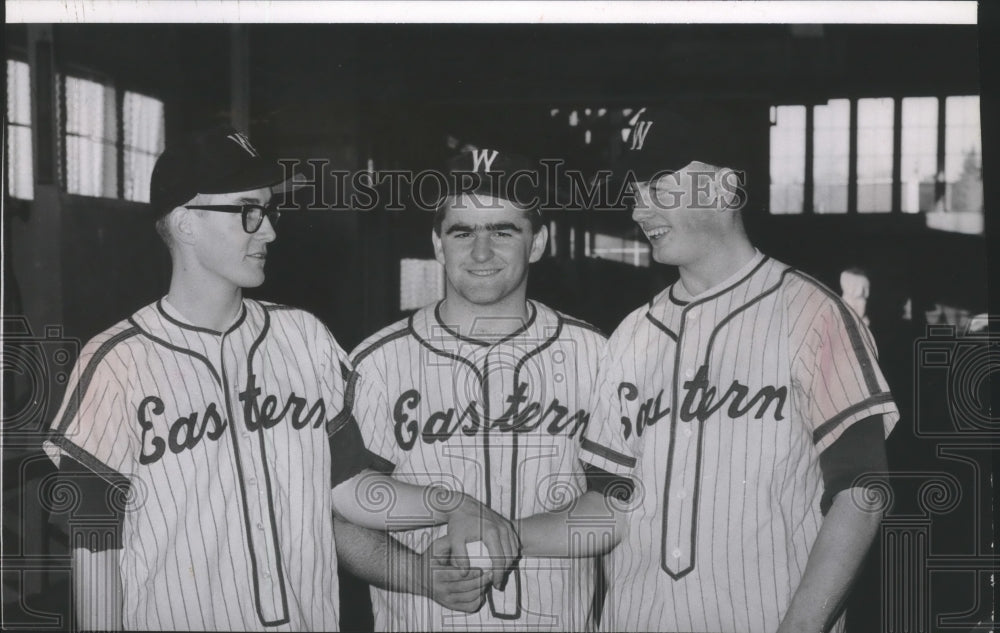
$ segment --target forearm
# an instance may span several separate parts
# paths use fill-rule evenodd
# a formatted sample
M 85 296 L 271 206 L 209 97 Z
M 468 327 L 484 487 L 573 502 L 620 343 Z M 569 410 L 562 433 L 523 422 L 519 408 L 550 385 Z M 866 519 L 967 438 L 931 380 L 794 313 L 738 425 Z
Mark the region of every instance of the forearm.
M 607 553 L 619 543 L 625 527 L 625 516 L 623 512 L 614 509 L 601 492 L 589 491 L 578 497 L 567 509 L 533 515 L 516 522 L 522 546 L 522 554 L 526 556 L 579 558 Z
M 74 549 L 72 553 L 72 570 L 74 603 L 78 629 L 85 631 L 105 630 L 112 631 L 119 631 L 123 629 L 122 616 L 122 593 L 120 567 L 118 557 L 119 551 L 111 549 L 98 552 L 92 552 L 86 549 Z
M 392 537 L 386 532 L 364 528 L 335 517 L 335 537 L 337 549 L 338 563 L 357 577 L 379 588 L 398 592 L 425 595 L 426 585 L 424 576 L 421 572 L 421 561 L 419 555 Z
M 881 504 L 872 499 L 868 491 L 861 489 L 845 489 L 836 496 L 810 552 L 805 571 L 779 629 L 779 633 L 816 633 L 827 630 L 833 623 L 877 532 L 882 516 Z
M 464 499 L 463 493 L 446 490 L 442 487 L 428 488 L 403 482 L 384 474 L 366 470 L 336 487 L 333 492 L 334 509 L 338 516 L 356 525 L 377 530 L 398 530 L 437 525 L 448 521 L 448 510 L 456 508 Z

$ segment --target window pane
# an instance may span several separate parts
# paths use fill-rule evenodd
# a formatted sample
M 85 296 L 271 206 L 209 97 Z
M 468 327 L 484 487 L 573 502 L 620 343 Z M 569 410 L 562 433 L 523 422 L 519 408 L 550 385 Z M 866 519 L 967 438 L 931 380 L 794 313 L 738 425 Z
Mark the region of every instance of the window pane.
M 7 60 L 7 114 L 8 122 L 25 125 L 31 125 L 30 94 L 30 75 L 28 63 L 12 60 Z
M 31 120 L 30 72 L 27 63 L 7 59 L 7 120 L 6 133 L 7 193 L 13 198 L 33 200 L 33 162 Z
M 849 101 L 845 99 L 829 100 L 826 105 L 814 107 L 814 160 L 813 169 L 814 189 L 813 204 L 815 213 L 846 213 L 847 202 L 849 159 Z
M 777 214 L 801 213 L 803 208 L 805 165 L 805 135 L 806 107 L 799 105 L 791 106 L 775 106 L 771 108 L 770 149 L 770 212 Z
M 876 99 L 859 99 L 857 106 L 857 176 L 858 194 L 857 207 L 859 212 L 889 212 L 892 207 L 893 128 L 894 103 L 890 97 Z
M 937 141 L 938 99 L 934 97 L 911 97 L 902 99 L 901 174 L 901 205 L 904 212 L 914 213 L 933 210 L 934 205 L 934 187 L 937 168 Z
M 117 126 L 114 88 L 92 81 L 68 76 L 65 81 L 66 111 L 66 148 L 67 192 L 76 194 L 117 198 Z
M 400 260 L 400 310 L 414 310 L 444 298 L 444 268 L 434 259 L 411 259 L 405 258 Z
M 620 262 L 639 267 L 650 267 L 650 250 L 648 244 L 638 241 L 600 233 L 592 234 L 592 247 L 589 246 L 591 234 L 587 232 L 586 236 L 588 243 L 587 256 Z
M 948 97 L 945 102 L 945 156 L 946 210 L 956 212 L 972 212 L 982 214 L 983 209 L 982 157 L 979 96 L 969 96 L 967 97 Z
M 126 92 L 123 99 L 124 169 L 123 191 L 125 199 L 142 202 L 149 202 L 149 180 L 156 157 L 162 152 L 164 145 L 165 129 L 163 103 L 157 99 L 131 92 Z

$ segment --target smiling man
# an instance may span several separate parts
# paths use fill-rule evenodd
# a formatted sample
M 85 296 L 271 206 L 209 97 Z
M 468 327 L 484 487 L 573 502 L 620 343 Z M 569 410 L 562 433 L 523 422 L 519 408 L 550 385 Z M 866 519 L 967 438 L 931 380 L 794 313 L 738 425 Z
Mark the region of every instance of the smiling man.
M 90 340 L 76 363 L 63 405 L 51 427 L 47 447 L 66 484 L 76 490 L 82 516 L 98 517 L 114 529 L 84 528 L 72 545 L 74 594 L 79 628 L 87 630 L 339 630 L 339 604 L 334 514 L 370 528 L 386 528 L 387 512 L 358 503 L 373 487 L 391 491 L 397 509 L 416 525 L 448 524 L 449 547 L 483 539 L 506 565 L 517 557 L 517 538 L 509 522 L 465 495 L 413 486 L 366 469 L 375 460 L 364 445 L 345 395 L 350 366 L 347 356 L 321 321 L 300 309 L 243 298 L 243 290 L 263 283 L 268 244 L 276 238 L 277 211 L 271 206 L 271 187 L 284 179 L 278 163 L 262 158 L 244 134 L 231 129 L 212 129 L 172 142 L 156 162 L 151 180 L 151 203 L 158 231 L 171 251 L 172 271 L 168 294 Z M 391 578 L 392 587 L 443 596 L 425 583 L 412 553 L 397 547 L 396 555 L 412 576 Z
M 431 237 L 437 260 L 444 266 L 445 298 L 372 335 L 353 351 L 352 406 L 369 449 L 382 458 L 385 470 L 402 481 L 462 490 L 511 520 L 563 507 L 585 489 L 584 473 L 578 458 L 581 437 L 590 417 L 586 404 L 596 376 L 597 358 L 604 339 L 594 328 L 525 297 L 530 264 L 543 256 L 548 233 L 538 209 L 537 172 L 527 160 L 492 148 L 462 153 L 450 162 L 445 176 L 450 188 L 437 207 Z M 583 630 L 590 614 L 594 575 L 592 561 L 526 559 L 522 559 L 502 584 L 487 591 L 482 609 L 469 615 L 442 608 L 423 598 L 373 589 L 372 597 L 377 630 Z M 424 551 L 441 530 L 435 528 L 394 534 L 415 551 Z
M 724 110 L 701 108 L 695 116 L 642 109 L 634 117 L 621 169 L 633 179 L 635 199 L 632 217 L 649 240 L 654 261 L 678 267 L 680 279 L 627 317 L 609 339 L 581 457 L 591 465 L 635 483 L 635 493 L 609 562 L 609 593 L 601 628 L 607 630 L 817 633 L 842 626 L 840 608 L 877 530 L 882 510 L 872 490 L 886 470 L 884 440 L 900 416 L 877 364 L 872 334 L 835 293 L 805 274 L 758 252 L 746 235 L 743 219 L 746 155 L 754 147 Z M 522 529 L 526 553 L 538 549 L 531 534 Z

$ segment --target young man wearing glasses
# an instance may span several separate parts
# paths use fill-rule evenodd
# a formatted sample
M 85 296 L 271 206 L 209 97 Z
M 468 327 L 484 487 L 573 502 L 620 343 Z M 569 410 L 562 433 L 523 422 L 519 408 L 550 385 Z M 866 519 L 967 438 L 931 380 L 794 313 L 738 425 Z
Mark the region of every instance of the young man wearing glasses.
M 244 134 L 226 128 L 197 133 L 167 148 L 152 170 L 151 197 L 157 228 L 171 253 L 172 273 L 168 294 L 94 338 L 83 348 L 46 444 L 63 477 L 77 492 L 79 516 L 95 517 L 109 529 L 73 529 L 74 594 L 79 628 L 149 630 L 338 630 L 339 606 L 333 514 L 364 527 L 385 529 L 389 510 L 411 516 L 414 525 L 448 524 L 448 538 L 453 548 L 481 539 L 503 551 L 497 574 L 514 561 L 519 546 L 510 522 L 465 495 L 404 484 L 368 470 L 372 462 L 345 397 L 349 359 L 322 322 L 302 310 L 243 298 L 242 290 L 262 284 L 268 244 L 276 238 L 270 188 L 284 179 L 277 163 L 263 159 Z M 398 590 L 434 593 L 415 554 L 399 551 L 409 564 L 402 577 L 380 580 Z M 391 508 L 364 505 L 389 488 L 396 504 Z M 486 584 L 482 578 L 463 577 L 463 583 Z

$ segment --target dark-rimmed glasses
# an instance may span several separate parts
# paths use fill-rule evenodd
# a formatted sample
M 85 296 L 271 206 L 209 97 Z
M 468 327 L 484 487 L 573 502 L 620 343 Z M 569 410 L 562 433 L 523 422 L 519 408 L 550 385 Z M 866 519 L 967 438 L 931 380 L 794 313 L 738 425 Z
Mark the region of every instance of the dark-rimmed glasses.
M 251 234 L 257 232 L 263 223 L 265 217 L 270 220 L 272 227 L 276 227 L 282 213 L 273 206 L 264 206 L 256 204 L 244 204 L 240 205 L 186 205 L 185 208 L 195 210 L 201 210 L 232 213 L 241 213 L 242 223 L 244 231 Z

